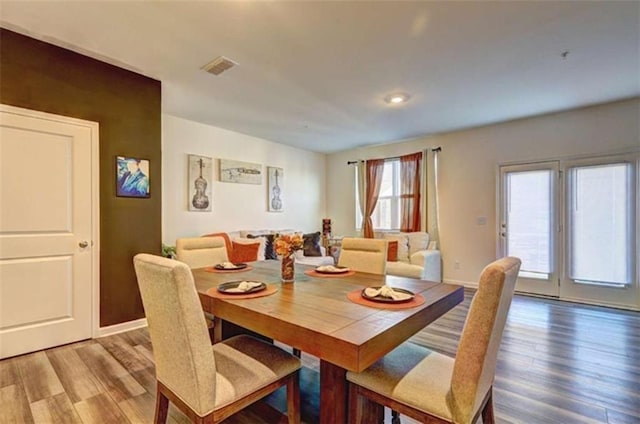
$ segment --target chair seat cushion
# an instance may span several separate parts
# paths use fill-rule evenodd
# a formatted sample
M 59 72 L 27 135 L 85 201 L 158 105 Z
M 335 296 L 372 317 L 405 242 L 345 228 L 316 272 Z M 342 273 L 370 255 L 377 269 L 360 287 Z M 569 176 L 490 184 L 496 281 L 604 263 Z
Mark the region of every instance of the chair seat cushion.
M 301 364 L 299 359 L 273 345 L 246 335 L 239 335 L 223 341 L 212 346 L 215 357 L 216 373 L 216 380 L 215 409 L 223 407 L 299 369 Z
M 446 420 L 452 420 L 452 415 L 445 399 L 450 388 L 454 359 L 408 342 L 403 344 L 388 354 L 361 373 L 347 372 L 347 379 L 351 382 L 417 409 Z
M 422 279 L 422 275 L 424 270 L 423 267 L 398 261 L 399 262 L 387 262 L 386 270 L 386 274 L 400 276 L 411 278 Z

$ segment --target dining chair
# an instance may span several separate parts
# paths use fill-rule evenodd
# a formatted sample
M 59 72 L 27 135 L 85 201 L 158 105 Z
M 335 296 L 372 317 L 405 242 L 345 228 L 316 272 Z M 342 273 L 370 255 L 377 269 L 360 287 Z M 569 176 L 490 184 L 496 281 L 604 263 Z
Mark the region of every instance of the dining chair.
M 343 238 L 342 244 L 337 266 L 348 267 L 355 271 L 377 274 L 385 274 L 386 268 L 388 241 L 381 239 L 357 238 Z
M 187 264 L 191 268 L 200 268 L 217 264 L 228 261 L 228 255 L 225 240 L 221 237 L 197 237 L 193 238 L 180 238 L 176 240 L 176 259 Z
M 156 370 L 157 388 L 155 416 L 155 423 L 166 423 L 169 400 L 176 406 L 194 423 L 217 423 L 283 386 L 287 386 L 287 410 L 289 423 L 300 423 L 299 372 L 301 365 L 299 360 L 278 347 L 246 335 L 236 336 L 213 345 L 209 343 L 205 321 L 191 271 L 184 263 L 149 254 L 139 254 L 134 257 L 134 266 L 148 324 Z
M 217 264 L 228 261 L 228 255 L 226 242 L 223 237 L 215 236 L 217 237 L 208 237 L 180 238 L 176 240 L 176 259 L 186 264 L 191 268 L 200 268 Z M 211 343 L 215 343 L 217 341 L 214 329 L 215 316 L 209 313 L 204 313 L 207 320 Z
M 361 373 L 347 372 L 349 391 L 349 423 L 359 423 L 363 412 L 362 397 L 381 405 L 386 406 L 423 423 L 447 423 L 466 424 L 476 422 L 481 413 L 483 424 L 495 422 L 492 399 L 492 388 L 495 372 L 497 356 L 521 261 L 514 257 L 505 257 L 488 265 L 482 272 L 477 291 L 473 297 L 463 329 L 455 359 L 408 342 L 401 345 Z

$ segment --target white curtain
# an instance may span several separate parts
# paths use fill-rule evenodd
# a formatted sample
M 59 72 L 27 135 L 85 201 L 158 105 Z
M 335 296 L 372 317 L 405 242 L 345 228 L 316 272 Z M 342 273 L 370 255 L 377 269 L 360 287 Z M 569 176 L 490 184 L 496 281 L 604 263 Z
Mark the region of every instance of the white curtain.
M 358 204 L 360 209 L 360 213 L 363 218 L 362 221 L 361 232 L 363 231 L 364 221 L 365 206 L 366 192 L 366 161 L 360 159 L 356 164 L 357 179 L 358 189 Z
M 430 235 L 430 240 L 438 243 L 438 249 L 439 247 L 439 224 L 438 179 L 438 160 L 439 148 L 437 149 L 427 149 L 425 157 L 427 188 L 426 187 L 427 223 L 426 228 Z

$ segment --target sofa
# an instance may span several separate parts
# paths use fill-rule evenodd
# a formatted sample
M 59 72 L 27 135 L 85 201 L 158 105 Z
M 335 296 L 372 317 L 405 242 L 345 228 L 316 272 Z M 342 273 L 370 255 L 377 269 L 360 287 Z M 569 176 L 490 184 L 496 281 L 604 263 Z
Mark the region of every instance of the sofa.
M 290 229 L 276 230 L 243 230 L 228 232 L 206 234 L 205 236 L 217 236 L 222 237 L 225 241 L 231 262 L 249 262 L 257 260 L 278 260 L 273 244 L 277 234 L 289 234 L 298 233 L 303 234 L 303 238 L 305 242 L 305 248 L 295 252 L 295 263 L 314 266 L 329 265 L 334 265 L 334 257 L 326 255 L 326 250 L 321 244 L 320 232 L 310 233 L 304 233 Z
M 393 233 L 383 233 L 379 237 L 389 241 L 386 269 L 386 274 L 442 282 L 441 267 L 441 255 L 439 250 L 435 247 L 436 243 L 430 241 L 429 233 L 423 232 L 414 232 L 410 233 L 397 232 Z

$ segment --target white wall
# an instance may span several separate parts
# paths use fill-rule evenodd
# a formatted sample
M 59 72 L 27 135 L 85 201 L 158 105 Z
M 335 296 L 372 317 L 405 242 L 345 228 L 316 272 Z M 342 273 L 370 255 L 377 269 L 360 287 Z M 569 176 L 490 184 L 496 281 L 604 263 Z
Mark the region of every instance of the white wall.
M 162 187 L 162 219 L 163 243 L 174 245 L 178 237 L 199 236 L 206 233 L 247 229 L 280 229 L 289 228 L 307 231 L 321 231 L 321 220 L 325 214 L 325 155 L 294 148 L 273 142 L 164 114 L 162 118 Z M 212 190 L 212 212 L 188 212 L 187 184 L 188 154 L 195 154 L 214 158 L 214 178 Z M 220 182 L 218 167 L 221 158 L 262 164 L 263 180 L 261 185 L 241 184 Z M 267 212 L 268 194 L 266 176 L 266 166 L 283 167 L 285 177 L 283 187 L 284 212 Z
M 378 158 L 396 156 L 438 146 L 442 147 L 440 158 L 440 244 L 443 256 L 443 272 L 445 280 L 474 285 L 482 268 L 496 258 L 496 176 L 498 164 L 629 150 L 640 146 L 640 98 L 629 100 L 461 131 L 380 146 L 352 150 L 329 155 L 327 159 L 327 216 L 333 219 L 333 234 L 355 235 L 354 168 L 346 164 L 347 160 Z M 487 225 L 477 225 L 477 217 L 487 217 Z M 460 261 L 460 269 L 453 269 L 455 260 Z

